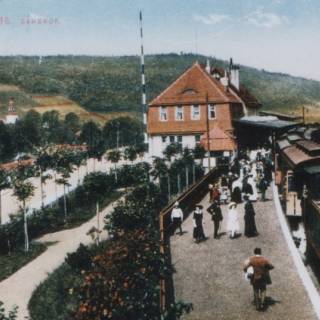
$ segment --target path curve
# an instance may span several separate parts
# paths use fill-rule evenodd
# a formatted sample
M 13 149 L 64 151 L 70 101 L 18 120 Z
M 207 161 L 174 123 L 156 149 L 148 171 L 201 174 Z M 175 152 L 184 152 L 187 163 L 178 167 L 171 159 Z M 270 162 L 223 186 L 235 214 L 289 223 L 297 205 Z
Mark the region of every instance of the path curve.
M 43 236 L 36 241 L 45 242 L 57 242 L 56 244 L 49 246 L 45 252 L 20 269 L 8 278 L 0 283 L 0 301 L 3 301 L 6 310 L 11 309 L 13 305 L 19 305 L 18 316 L 18 320 L 26 319 L 24 318 L 29 315 L 28 310 L 28 303 L 31 297 L 32 293 L 40 283 L 44 281 L 48 276 L 51 273 L 63 263 L 67 253 L 75 252 L 81 243 L 86 245 L 92 243 L 92 239 L 86 234 L 91 227 L 97 225 L 97 220 L 96 216 L 87 222 L 78 227 L 49 234 Z M 103 226 L 103 220 L 112 210 L 118 199 L 105 208 L 100 214 L 100 226 Z M 101 234 L 101 239 L 106 239 L 108 235 L 105 229 Z

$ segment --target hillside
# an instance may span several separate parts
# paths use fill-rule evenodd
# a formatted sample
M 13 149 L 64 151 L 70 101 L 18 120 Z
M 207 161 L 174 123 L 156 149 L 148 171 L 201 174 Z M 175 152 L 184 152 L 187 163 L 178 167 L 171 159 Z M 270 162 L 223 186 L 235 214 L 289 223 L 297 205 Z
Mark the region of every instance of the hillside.
M 110 112 L 106 114 L 95 112 L 89 112 L 75 102 L 63 96 L 57 95 L 29 95 L 20 88 L 13 85 L 6 85 L 0 84 L 0 99 L 1 103 L 0 108 L 0 116 L 6 115 L 9 98 L 14 98 L 15 104 L 15 108 L 19 115 L 22 116 L 28 111 L 32 109 L 42 114 L 48 111 L 57 110 L 63 119 L 66 115 L 66 114 L 72 112 L 78 115 L 78 116 L 82 122 L 92 120 L 102 124 L 111 119 L 117 117 L 131 115 L 133 114 L 126 112 Z
M 14 57 L 0 57 L 0 83 L 15 85 L 24 90 L 27 94 L 18 95 L 22 104 L 31 106 L 34 102 L 29 95 L 51 95 L 67 97 L 88 111 L 101 112 L 105 114 L 127 112 L 137 114 L 141 111 L 140 100 L 140 71 L 139 58 L 135 56 L 111 57 L 65 56 L 52 56 L 43 58 L 43 62 L 39 66 L 38 57 L 28 57 L 16 56 Z M 291 76 L 285 74 L 273 73 L 244 66 L 240 66 L 240 81 L 262 102 L 264 110 L 272 110 L 289 113 L 301 113 L 301 108 L 304 104 L 317 113 L 320 101 L 320 82 Z M 166 54 L 146 56 L 147 97 L 149 101 L 163 90 L 196 60 L 204 63 L 207 57 L 188 54 Z M 9 96 L 0 91 L 0 100 L 3 106 Z M 219 60 L 215 60 L 215 64 L 219 66 L 225 66 L 226 62 Z

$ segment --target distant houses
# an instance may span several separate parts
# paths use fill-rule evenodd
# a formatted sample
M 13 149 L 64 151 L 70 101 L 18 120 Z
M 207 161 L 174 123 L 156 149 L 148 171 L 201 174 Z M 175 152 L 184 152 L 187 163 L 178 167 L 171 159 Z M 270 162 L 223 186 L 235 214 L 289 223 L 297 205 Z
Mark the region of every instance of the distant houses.
M 202 144 L 206 151 L 210 151 L 210 155 L 215 162 L 224 157 L 232 158 L 237 152 L 237 144 L 234 134 L 233 120 L 238 119 L 246 115 L 256 114 L 261 105 L 258 101 L 240 82 L 239 66 L 233 65 L 232 59 L 227 70 L 210 66 L 208 61 L 206 67 L 196 62 L 154 99 L 149 104 L 147 119 L 147 129 L 150 155 L 159 157 L 167 146 L 172 143 L 178 143 L 184 148 L 193 148 L 198 144 Z

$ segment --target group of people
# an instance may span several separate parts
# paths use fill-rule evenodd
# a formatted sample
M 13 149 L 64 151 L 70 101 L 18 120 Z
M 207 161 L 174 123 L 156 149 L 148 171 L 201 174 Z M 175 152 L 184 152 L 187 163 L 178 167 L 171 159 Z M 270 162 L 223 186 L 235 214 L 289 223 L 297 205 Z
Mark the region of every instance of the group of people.
M 266 201 L 266 191 L 272 179 L 272 162 L 270 157 L 270 153 L 266 148 L 261 148 L 256 151 L 253 151 L 247 155 L 246 154 L 234 160 L 230 167 L 229 175 L 222 175 L 217 184 L 209 184 L 209 196 L 210 205 L 206 210 L 211 216 L 214 225 L 213 238 L 219 238 L 219 231 L 223 217 L 221 208 L 221 204 L 228 204 L 227 220 L 226 229 L 231 239 L 235 239 L 240 232 L 240 225 L 239 214 L 237 208 L 238 204 L 245 202 L 244 207 L 244 235 L 248 237 L 254 237 L 258 235 L 255 219 L 255 211 L 252 203 L 258 200 L 258 193 L 260 193 L 260 201 Z M 197 244 L 206 238 L 203 227 L 203 205 L 197 204 L 193 212 L 193 238 Z M 178 228 L 181 236 L 182 230 L 181 224 L 183 220 L 183 213 L 177 201 L 172 211 L 171 217 L 174 231 Z
M 219 233 L 223 217 L 221 205 L 228 205 L 226 229 L 231 239 L 235 239 L 240 232 L 240 225 L 239 214 L 237 208 L 239 204 L 244 202 L 244 235 L 247 237 L 254 237 L 258 235 L 255 219 L 255 213 L 253 202 L 258 201 L 266 201 L 266 192 L 272 180 L 272 162 L 270 153 L 266 148 L 261 148 L 247 155 L 243 155 L 237 159 L 234 160 L 230 167 L 228 175 L 222 175 L 219 181 L 215 185 L 209 184 L 210 205 L 206 210 L 210 215 L 213 222 L 213 239 L 219 238 Z M 271 283 L 269 271 L 274 268 L 267 258 L 261 256 L 261 248 L 254 248 L 254 255 L 245 261 L 243 270 L 245 273 L 253 288 L 254 298 L 254 302 L 257 310 L 264 310 L 266 303 L 266 286 Z M 203 225 L 203 206 L 200 204 L 196 204 L 193 213 L 193 237 L 195 242 L 198 243 L 208 238 L 205 235 Z M 183 213 L 177 201 L 172 211 L 171 217 L 173 224 L 173 230 L 179 229 L 180 236 L 183 234 L 181 225 L 183 221 Z

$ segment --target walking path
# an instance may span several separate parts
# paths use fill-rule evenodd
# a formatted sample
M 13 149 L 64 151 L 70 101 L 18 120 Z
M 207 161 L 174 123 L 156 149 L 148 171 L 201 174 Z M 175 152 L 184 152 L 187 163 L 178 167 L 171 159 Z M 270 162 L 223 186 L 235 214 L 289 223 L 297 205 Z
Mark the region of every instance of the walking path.
M 231 240 L 225 232 L 227 206 L 222 206 L 224 218 L 221 230 L 222 234 L 221 239 L 213 239 L 213 224 L 205 209 L 209 206 L 208 195 L 202 202 L 204 209 L 204 230 L 209 239 L 199 244 L 194 243 L 192 237 L 193 223 L 191 214 L 183 224 L 183 230 L 187 232 L 183 236 L 175 235 L 171 238 L 171 245 L 172 261 L 177 271 L 174 276 L 174 284 L 176 301 L 182 300 L 186 302 L 192 302 L 194 309 L 190 314 L 183 316 L 184 320 L 230 320 L 242 319 L 247 320 L 261 319 L 272 320 L 316 320 L 317 318 L 290 254 L 280 226 L 270 188 L 266 196 L 271 200 L 264 202 L 255 202 L 256 220 L 259 236 L 254 238 L 247 238 L 243 235 L 236 239 Z M 267 288 L 268 307 L 265 312 L 257 312 L 252 303 L 253 298 L 252 289 L 249 282 L 245 280 L 242 269 L 244 260 L 251 255 L 256 246 L 261 247 L 263 255 L 267 256 L 276 267 L 270 272 L 273 284 Z M 243 205 L 239 205 L 238 209 L 241 223 L 241 230 L 243 230 Z
M 28 315 L 28 303 L 35 288 L 47 278 L 48 274 L 52 272 L 64 262 L 65 256 L 69 253 L 76 251 L 80 243 L 87 244 L 92 243 L 92 238 L 85 234 L 90 230 L 92 226 L 97 226 L 97 218 L 95 217 L 90 220 L 79 227 L 45 235 L 37 240 L 43 242 L 57 242 L 56 244 L 49 246 L 45 252 L 2 282 L 0 284 L 0 301 L 3 301 L 6 309 L 9 310 L 14 304 L 19 306 L 18 320 L 23 319 Z M 113 202 L 100 213 L 100 226 L 103 226 L 103 218 L 112 211 L 115 202 Z M 101 234 L 101 239 L 107 239 L 107 232 L 104 230 Z

